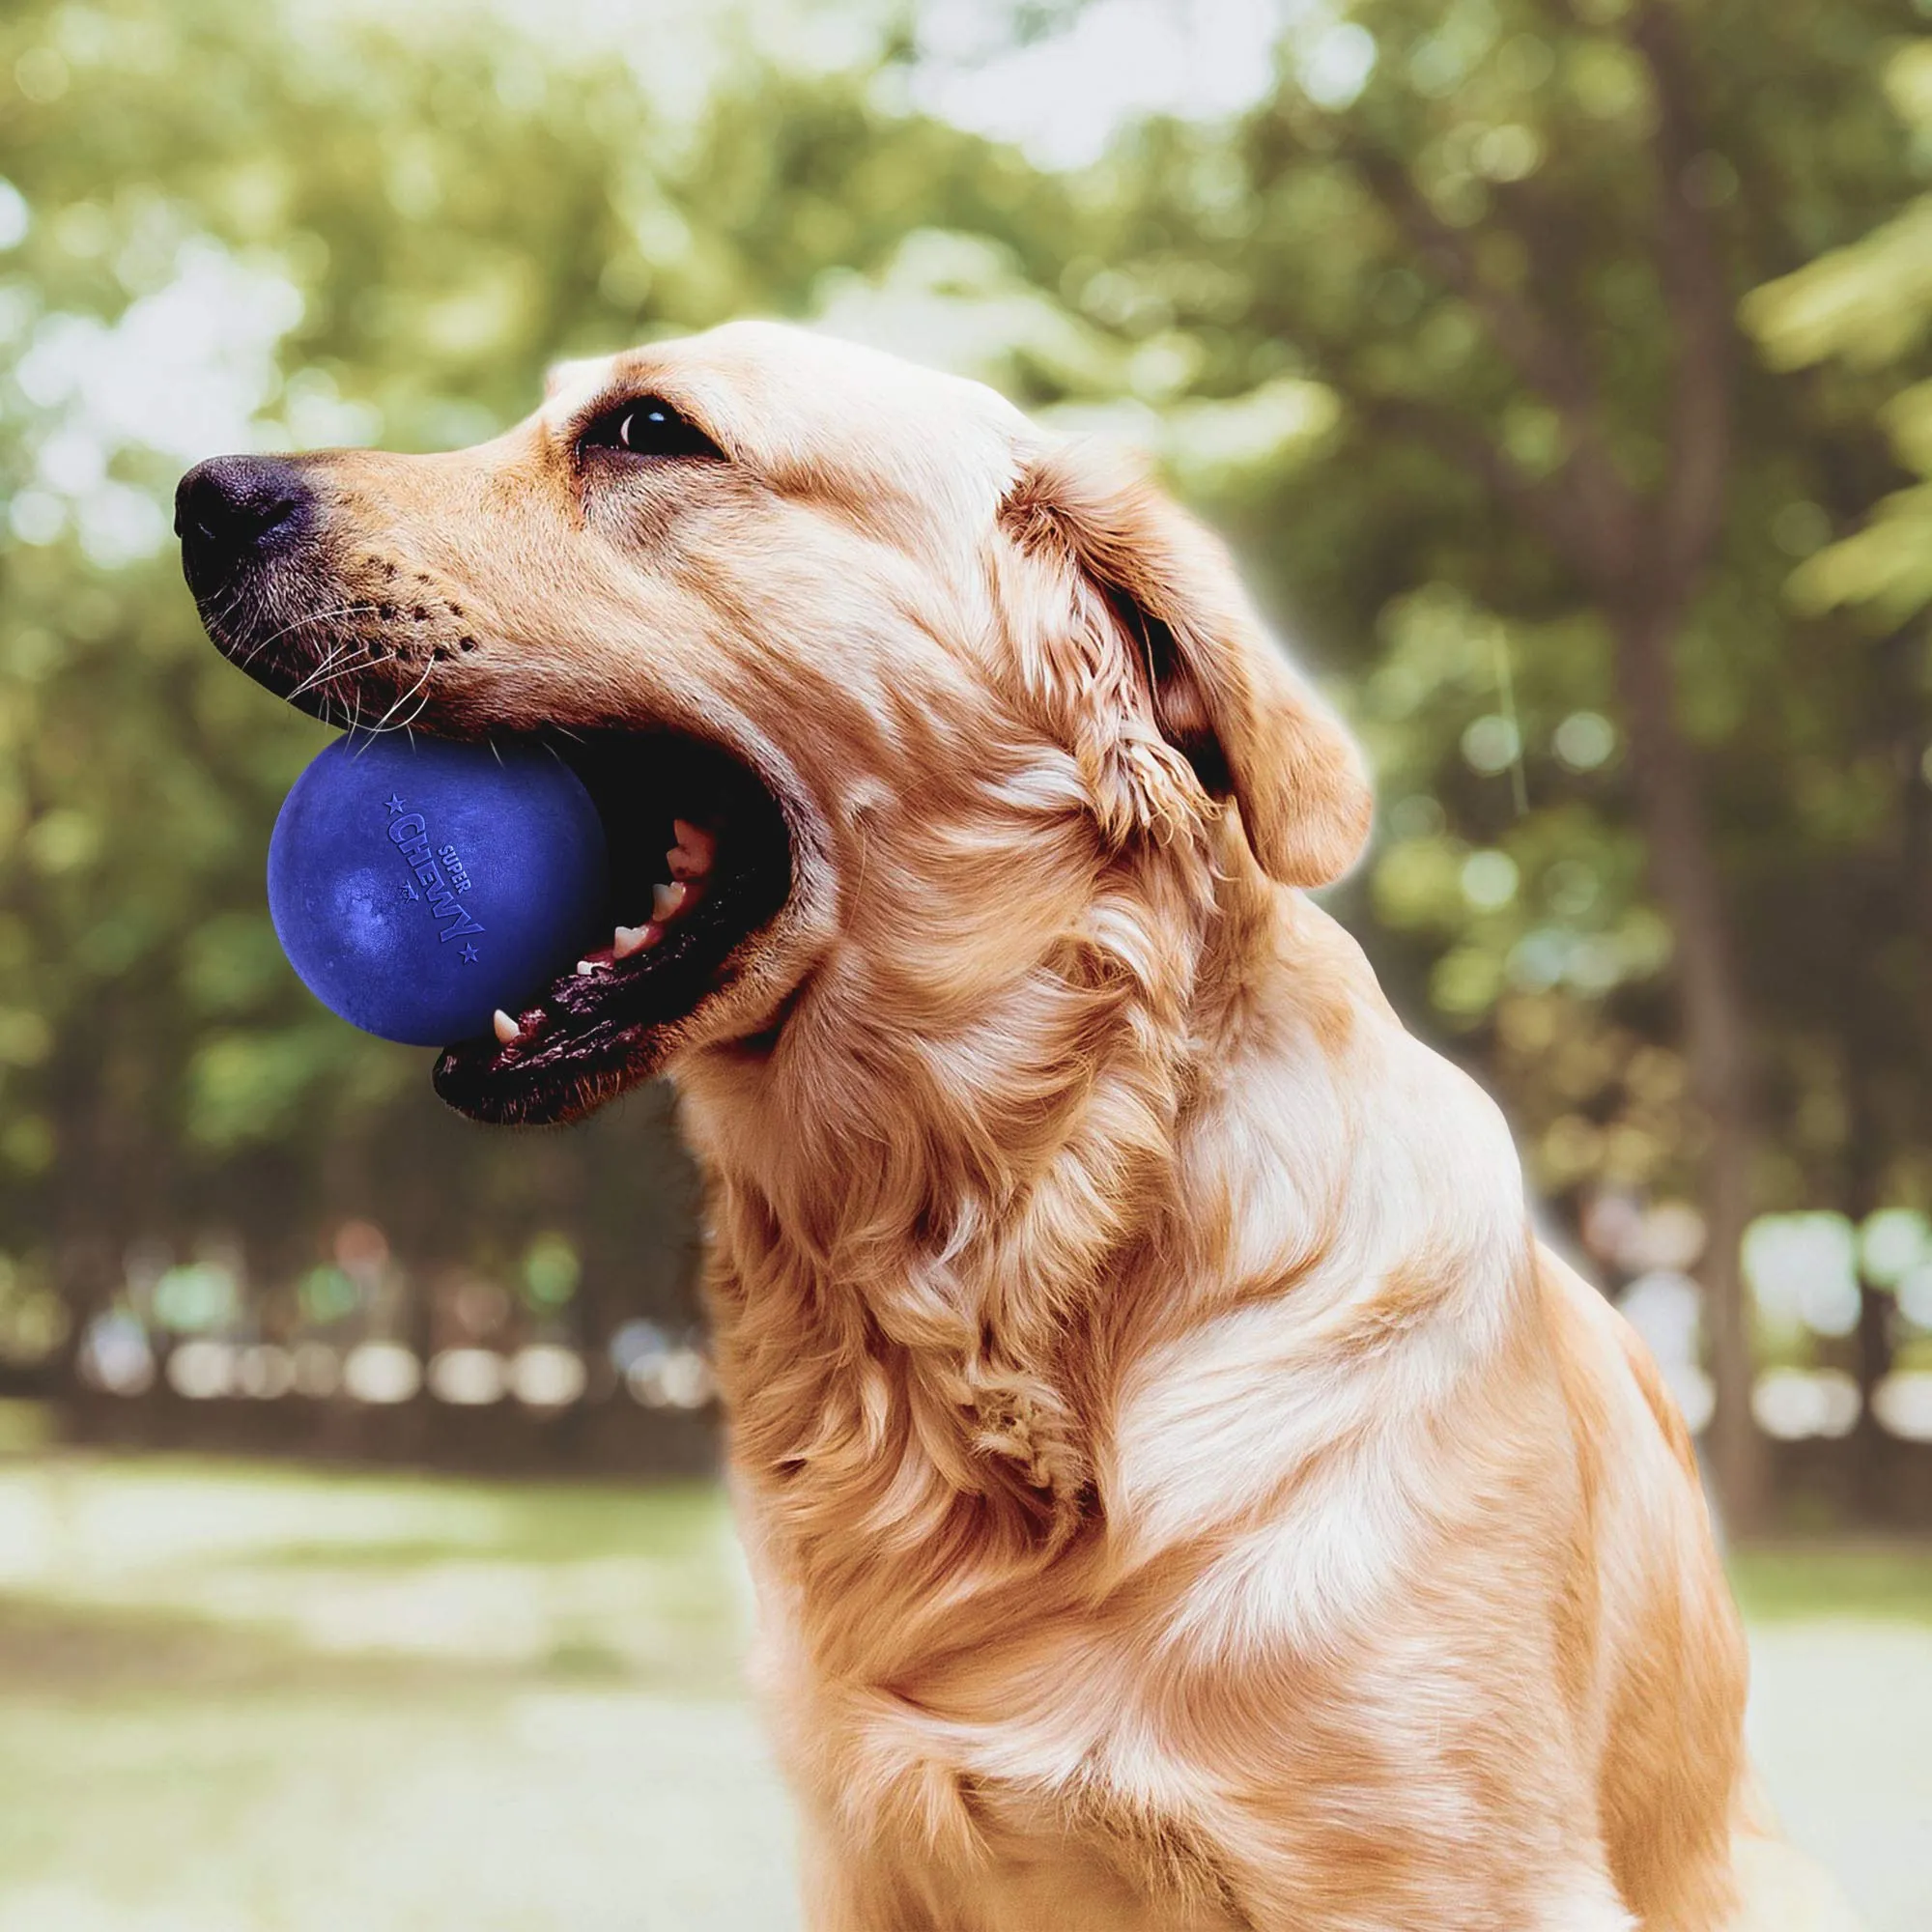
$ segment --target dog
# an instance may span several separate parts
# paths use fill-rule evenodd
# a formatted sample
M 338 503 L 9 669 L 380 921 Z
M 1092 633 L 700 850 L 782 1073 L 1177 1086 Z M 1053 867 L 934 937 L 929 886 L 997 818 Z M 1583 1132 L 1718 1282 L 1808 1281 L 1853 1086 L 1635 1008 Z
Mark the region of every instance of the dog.
M 1265 637 L 1222 548 L 1129 465 L 1038 428 L 989 389 L 794 328 L 748 323 L 555 371 L 539 412 L 496 440 L 454 454 L 216 458 L 183 479 L 177 512 L 188 581 L 215 643 L 271 690 L 337 723 L 549 744 L 583 775 L 611 850 L 611 934 L 525 1010 L 438 1058 L 438 1091 L 480 1121 L 559 1122 L 664 1072 L 708 1179 L 708 1304 L 728 1425 L 728 1478 L 757 1589 L 755 1677 L 803 1815 L 806 1919 L 814 1932 L 1690 1931 L 1841 1922 L 1765 1821 L 1741 1743 L 1747 1652 L 1707 1522 L 1689 1434 L 1643 1348 L 1612 1308 L 1537 1238 L 1506 1125 L 1477 1085 L 1404 1031 L 1357 947 L 1305 894 L 1350 869 L 1371 827 L 1364 765 L 1338 718 Z

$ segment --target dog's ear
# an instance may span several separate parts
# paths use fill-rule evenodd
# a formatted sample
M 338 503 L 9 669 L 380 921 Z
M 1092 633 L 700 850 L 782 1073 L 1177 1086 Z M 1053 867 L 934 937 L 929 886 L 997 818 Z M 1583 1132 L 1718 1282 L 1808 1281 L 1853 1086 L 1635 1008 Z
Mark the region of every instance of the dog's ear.
M 1164 833 L 1200 812 L 1208 798 L 1234 800 L 1256 860 L 1278 881 L 1306 887 L 1332 881 L 1352 864 L 1368 835 L 1372 800 L 1360 754 L 1341 723 L 1267 639 L 1222 545 L 1171 503 L 1139 469 L 1077 444 L 1066 444 L 1034 459 L 1002 504 L 1001 526 L 1018 555 L 1018 576 L 1002 600 L 1030 691 L 1054 712 L 1094 790 L 1102 823 L 1117 839 L 1136 828 Z

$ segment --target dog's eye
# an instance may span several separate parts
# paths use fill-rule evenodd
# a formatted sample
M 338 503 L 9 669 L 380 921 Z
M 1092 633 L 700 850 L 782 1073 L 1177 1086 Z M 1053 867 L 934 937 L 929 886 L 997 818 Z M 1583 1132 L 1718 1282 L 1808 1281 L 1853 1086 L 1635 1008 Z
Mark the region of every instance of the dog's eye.
M 581 450 L 605 449 L 648 459 L 695 457 L 723 461 L 723 452 L 710 438 L 661 398 L 651 397 L 627 403 L 605 412 L 585 429 L 579 440 Z

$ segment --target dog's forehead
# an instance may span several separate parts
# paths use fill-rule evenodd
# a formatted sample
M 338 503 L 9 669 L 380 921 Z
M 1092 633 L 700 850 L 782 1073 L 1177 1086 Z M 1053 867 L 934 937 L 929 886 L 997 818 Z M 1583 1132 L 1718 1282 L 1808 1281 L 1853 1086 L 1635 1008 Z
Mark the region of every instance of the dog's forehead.
M 614 356 L 562 359 L 550 365 L 545 373 L 542 414 L 555 425 L 567 419 L 611 386 L 619 359 Z
M 548 375 L 544 414 L 557 427 L 612 390 L 656 392 L 698 420 L 719 441 L 750 458 L 817 466 L 841 456 L 857 470 L 915 454 L 994 470 L 1009 469 L 1017 452 L 1037 442 L 1039 434 L 1020 412 L 984 384 L 918 365 L 878 350 L 780 323 L 738 322 L 697 335 L 645 346 L 608 357 L 559 363 Z

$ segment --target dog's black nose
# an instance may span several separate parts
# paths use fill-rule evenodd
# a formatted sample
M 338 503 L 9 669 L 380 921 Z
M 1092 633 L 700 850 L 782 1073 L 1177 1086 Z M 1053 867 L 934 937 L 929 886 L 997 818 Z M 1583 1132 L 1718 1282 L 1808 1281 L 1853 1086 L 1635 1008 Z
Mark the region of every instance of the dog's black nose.
M 299 529 L 313 497 L 298 466 L 280 458 L 234 455 L 214 458 L 198 465 L 183 477 L 177 491 L 175 527 L 183 546 L 185 571 L 191 589 L 200 596 L 220 585 L 244 562 L 268 554 Z

